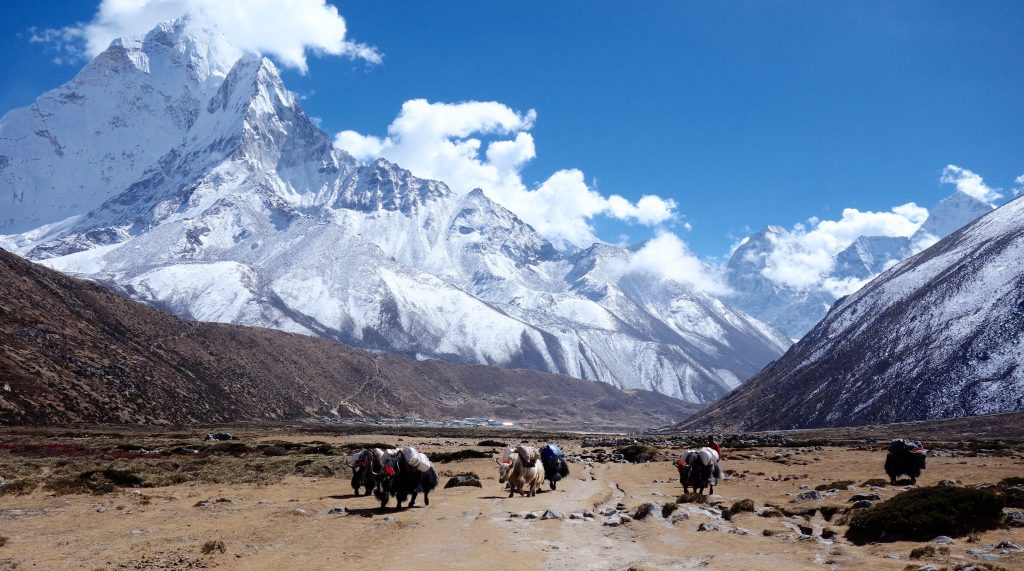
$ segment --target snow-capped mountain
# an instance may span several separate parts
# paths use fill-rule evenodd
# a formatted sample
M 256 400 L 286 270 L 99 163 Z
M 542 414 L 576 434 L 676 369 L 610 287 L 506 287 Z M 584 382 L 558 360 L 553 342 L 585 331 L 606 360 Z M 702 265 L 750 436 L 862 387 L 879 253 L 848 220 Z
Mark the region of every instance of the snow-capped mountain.
M 727 264 L 727 281 L 736 293 L 727 300 L 735 306 L 778 329 L 793 339 L 799 339 L 823 318 L 837 298 L 833 289 L 816 284 L 801 288 L 770 279 L 766 274 L 770 255 L 778 245 L 792 241 L 789 231 L 779 226 L 768 226 L 749 238 L 734 251 Z M 824 283 L 843 285 L 843 289 L 854 290 L 894 265 L 992 210 L 993 206 L 958 191 L 938 202 L 922 225 L 911 237 L 861 236 L 835 256 L 832 269 L 823 279 Z
M 165 130 L 164 148 L 148 148 L 153 161 L 125 176 L 97 207 L 74 200 L 74 184 L 11 162 L 4 175 L 54 190 L 26 194 L 12 228 L 24 229 L 23 218 L 48 225 L 70 215 L 62 223 L 0 238 L 1 245 L 60 270 L 114 285 L 132 297 L 194 319 L 261 326 L 326 337 L 361 348 L 461 362 L 532 368 L 606 382 L 622 388 L 647 388 L 697 403 L 708 403 L 735 387 L 787 348 L 790 341 L 772 328 L 689 286 L 630 270 L 631 250 L 601 244 L 572 254 L 556 248 L 531 227 L 479 191 L 459 196 L 441 182 L 424 180 L 383 159 L 365 166 L 331 145 L 329 138 L 303 111 L 268 59 L 238 54 L 224 76 L 208 73 L 200 84 L 210 96 L 183 107 L 195 111 L 181 130 Z M 151 66 L 106 76 L 108 105 L 117 110 L 129 104 L 135 92 L 121 85 L 122 78 L 150 74 L 149 84 L 185 82 L 198 54 L 214 52 L 200 47 L 212 34 L 195 34 L 187 21 L 164 24 L 142 39 L 117 41 L 83 72 L 125 50 L 124 45 L 138 46 L 139 54 L 128 62 L 151 61 L 169 45 L 179 55 L 164 58 L 175 70 Z M 105 153 L 76 150 L 80 141 L 51 128 L 76 170 L 101 170 Z M 26 136 L 16 119 L 24 111 L 15 111 L 0 119 L 0 132 L 11 138 Z M 146 147 L 146 141 L 124 131 L 120 145 L 127 148 Z M 142 110 L 132 118 L 142 123 L 152 113 Z M 157 132 L 157 127 L 146 126 L 139 133 Z
M 744 430 L 857 425 L 955 417 L 1024 409 L 1024 197 L 1004 205 L 907 260 L 900 263 L 835 305 L 825 319 L 782 357 L 725 398 L 682 424 L 688 428 L 715 426 Z
M 176 145 L 197 120 L 200 111 L 241 53 L 229 46 L 218 31 L 203 27 L 199 22 L 183 21 L 163 23 L 143 38 L 124 38 L 114 41 L 110 47 L 88 64 L 72 81 L 38 98 L 31 106 L 7 112 L 0 124 L 0 234 L 22 232 L 90 210 L 134 182 L 147 168 Z M 190 34 L 182 33 L 187 26 Z

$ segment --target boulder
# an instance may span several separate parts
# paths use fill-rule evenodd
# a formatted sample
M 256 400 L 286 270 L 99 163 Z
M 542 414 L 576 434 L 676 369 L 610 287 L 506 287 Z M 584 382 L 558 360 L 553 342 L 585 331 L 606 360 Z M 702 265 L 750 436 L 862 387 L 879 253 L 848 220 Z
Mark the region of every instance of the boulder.
M 862 501 L 879 501 L 881 498 L 879 494 L 875 493 L 860 493 L 852 496 L 849 501 L 853 502 Z
M 446 489 L 455 487 L 466 486 L 482 488 L 482 484 L 478 477 L 474 474 L 462 474 L 450 478 L 444 487 Z
M 810 490 L 801 493 L 796 496 L 796 500 L 823 500 L 824 498 L 820 492 L 816 490 Z
M 561 520 L 565 519 L 565 515 L 561 512 L 553 509 L 548 509 L 543 512 L 540 518 L 542 520 L 556 519 Z
M 855 502 L 851 505 L 851 509 L 867 509 L 873 507 L 874 504 L 870 501 L 866 500 L 860 500 Z
M 720 530 L 720 524 L 717 522 L 703 522 L 698 526 L 697 531 L 716 531 Z
M 616 527 L 620 526 L 623 522 L 621 516 L 616 513 L 616 515 L 612 515 L 606 518 L 603 525 L 611 527 Z

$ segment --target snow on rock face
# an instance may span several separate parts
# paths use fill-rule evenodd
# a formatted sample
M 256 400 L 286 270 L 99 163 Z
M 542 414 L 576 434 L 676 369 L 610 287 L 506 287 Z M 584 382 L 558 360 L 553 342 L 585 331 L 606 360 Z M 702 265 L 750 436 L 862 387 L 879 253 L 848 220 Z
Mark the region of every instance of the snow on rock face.
M 924 251 L 894 266 L 858 291 L 837 303 L 825 319 L 782 357 L 729 396 L 686 423 L 688 427 L 723 426 L 740 429 L 779 429 L 888 423 L 1024 410 L 1024 199 L 1018 198 L 993 211 Z
M 924 224 L 911 237 L 861 236 L 835 256 L 833 267 L 823 278 L 824 282 L 843 286 L 830 289 L 816 284 L 801 288 L 770 280 L 765 274 L 775 240 L 785 242 L 789 237 L 788 231 L 778 226 L 768 226 L 752 236 L 733 253 L 727 265 L 728 283 L 736 293 L 727 300 L 757 318 L 777 328 L 793 339 L 799 339 L 822 319 L 839 295 L 856 290 L 898 262 L 927 247 L 992 210 L 991 205 L 958 191 L 939 202 L 930 212 Z
M 195 122 L 203 106 L 240 53 L 230 47 L 216 31 L 181 21 L 163 23 L 144 37 L 121 38 L 87 65 L 71 82 L 38 98 L 30 107 L 12 110 L 0 119 L 0 234 L 20 232 L 72 216 L 86 213 L 126 187 L 182 139 Z
M 770 327 L 702 292 L 652 276 L 626 272 L 632 252 L 601 244 L 571 255 L 560 251 L 512 213 L 477 191 L 457 196 L 441 182 L 420 179 L 386 160 L 364 165 L 335 148 L 287 91 L 271 61 L 251 56 L 236 57 L 225 73 L 177 77 L 180 68 L 164 66 L 158 79 L 153 54 L 143 49 L 128 73 L 107 76 L 105 91 L 125 95 L 121 83 L 144 73 L 148 83 L 188 85 L 190 119 L 176 130 L 165 127 L 163 115 L 144 127 L 171 141 L 118 183 L 120 191 L 88 205 L 56 201 L 54 212 L 37 212 L 41 222 L 55 222 L 70 211 L 75 217 L 39 230 L 0 238 L 0 242 L 56 269 L 108 283 L 135 298 L 192 318 L 261 326 L 331 338 L 357 347 L 462 362 L 533 368 L 609 383 L 622 388 L 647 388 L 702 404 L 716 399 L 785 351 L 790 342 Z M 146 36 L 161 45 L 193 46 L 176 54 L 204 54 L 199 41 L 166 34 L 180 27 L 171 25 Z M 68 139 L 66 153 L 78 153 L 82 141 Z M 140 123 L 155 113 L 139 112 Z

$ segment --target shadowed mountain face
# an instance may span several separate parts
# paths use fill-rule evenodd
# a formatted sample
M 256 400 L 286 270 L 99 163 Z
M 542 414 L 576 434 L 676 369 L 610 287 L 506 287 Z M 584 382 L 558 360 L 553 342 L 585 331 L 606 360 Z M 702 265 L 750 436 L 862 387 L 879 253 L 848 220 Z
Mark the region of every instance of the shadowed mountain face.
M 215 30 L 197 30 L 187 22 L 167 22 L 142 38 L 118 40 L 65 86 L 40 98 L 30 110 L 14 110 L 0 119 L 0 155 L 13 157 L 0 167 L 0 200 L 12 200 L 13 210 L 0 246 L 66 273 L 111 285 L 126 295 L 189 319 L 263 327 L 317 336 L 368 350 L 461 363 L 528 368 L 607 383 L 619 388 L 652 390 L 695 403 L 711 403 L 785 351 L 791 342 L 776 330 L 700 290 L 633 268 L 631 250 L 600 245 L 572 252 L 560 251 L 529 225 L 479 191 L 458 195 L 440 181 L 423 180 L 384 159 L 365 165 L 332 146 L 329 137 L 307 116 L 270 61 L 230 50 Z M 117 162 L 107 156 L 125 157 L 125 169 L 98 181 L 63 174 L 109 172 Z M 119 109 L 136 109 L 127 128 Z M 156 106 L 159 101 L 175 102 L 173 109 Z M 155 94 L 153 101 L 139 99 L 138 93 Z M 148 140 L 159 133 L 159 147 Z M 18 141 L 33 141 L 28 151 Z
M 893 267 L 855 293 L 838 301 L 823 321 L 790 350 L 741 387 L 681 425 L 685 428 L 715 427 L 746 430 L 865 425 L 964 416 L 1024 409 L 1024 199 L 1019 198 L 993 211 L 922 252 Z
M 612 386 L 534 371 L 482 366 L 461 366 L 439 361 L 417 361 L 356 350 L 322 339 L 267 329 L 186 321 L 122 297 L 94 283 L 73 279 L 0 250 L 0 424 L 96 422 L 137 423 L 181 423 L 302 419 L 318 416 L 346 418 L 364 416 L 450 418 L 489 416 L 549 426 L 643 428 L 680 420 L 694 411 L 693 405 L 650 391 L 621 391 Z

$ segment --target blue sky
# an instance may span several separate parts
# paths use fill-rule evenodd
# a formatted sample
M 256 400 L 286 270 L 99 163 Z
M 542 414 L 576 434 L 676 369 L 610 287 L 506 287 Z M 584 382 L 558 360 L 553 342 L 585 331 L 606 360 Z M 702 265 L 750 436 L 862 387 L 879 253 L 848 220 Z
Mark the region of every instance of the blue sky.
M 285 68 L 285 84 L 304 97 L 302 104 L 331 133 L 347 129 L 382 137 L 406 100 L 422 98 L 432 102 L 498 101 L 518 111 L 537 110 L 532 133 L 538 155 L 521 172 L 528 187 L 561 169 L 579 168 L 602 194 L 619 194 L 633 201 L 649 193 L 676 201 L 679 218 L 671 227 L 702 257 L 722 256 L 744 232 L 770 223 L 789 227 L 810 217 L 839 218 L 844 207 L 881 211 L 910 201 L 928 207 L 954 189 L 938 180 L 947 163 L 972 170 L 1006 195 L 1024 169 L 1024 3 L 1009 1 L 965 2 L 652 2 L 626 7 L 621 2 L 497 3 L 394 1 L 337 3 L 352 40 L 375 45 L 385 58 L 379 66 L 340 57 L 310 57 L 308 74 Z M 55 64 L 53 46 L 30 42 L 30 28 L 58 28 L 91 19 L 96 3 L 40 1 L 2 4 L 0 17 L 0 112 L 31 103 L 35 96 L 70 79 L 83 63 Z M 600 237 L 614 242 L 622 233 L 634 240 L 649 237 L 654 229 L 599 216 L 592 220 Z

